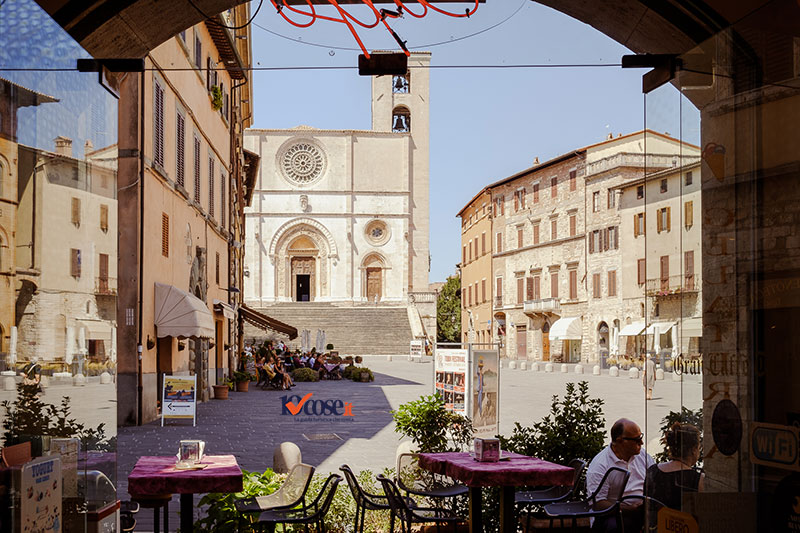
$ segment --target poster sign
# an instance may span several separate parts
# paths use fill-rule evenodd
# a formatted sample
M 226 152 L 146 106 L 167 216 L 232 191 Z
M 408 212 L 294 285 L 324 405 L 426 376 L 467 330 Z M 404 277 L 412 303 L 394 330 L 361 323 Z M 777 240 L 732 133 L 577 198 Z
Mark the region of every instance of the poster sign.
M 61 461 L 59 456 L 47 456 L 39 458 L 27 463 L 22 467 L 20 489 L 20 531 L 27 532 L 58 533 L 62 532 L 62 494 Z
M 416 357 L 421 358 L 423 354 L 423 340 L 411 340 L 410 343 L 409 360 L 414 360 L 412 359 Z
M 194 426 L 196 423 L 196 384 L 197 376 L 171 376 L 163 375 L 163 382 L 162 407 L 162 427 L 165 419 L 191 419 Z
M 468 390 L 469 370 L 468 355 L 470 350 L 464 349 L 443 349 L 436 349 L 434 390 L 444 399 L 446 409 L 469 417 L 466 391 Z
M 755 464 L 792 470 L 800 471 L 800 454 L 798 449 L 800 441 L 800 432 L 797 427 L 763 423 L 754 423 L 751 427 L 750 439 L 751 443 L 750 461 Z
M 58 454 L 61 460 L 62 480 L 62 492 L 64 497 L 69 498 L 73 498 L 78 497 L 78 467 L 79 445 L 80 441 L 76 438 L 52 438 L 50 448 L 51 454 Z
M 662 533 L 678 532 L 681 533 L 699 533 L 699 528 L 697 522 L 692 515 L 666 507 L 664 507 L 658 510 L 657 519 L 657 532 Z
M 472 402 L 471 417 L 473 422 L 474 436 L 482 438 L 492 438 L 498 434 L 499 426 L 499 352 L 495 350 L 472 350 L 471 355 L 471 365 L 472 385 L 471 390 Z

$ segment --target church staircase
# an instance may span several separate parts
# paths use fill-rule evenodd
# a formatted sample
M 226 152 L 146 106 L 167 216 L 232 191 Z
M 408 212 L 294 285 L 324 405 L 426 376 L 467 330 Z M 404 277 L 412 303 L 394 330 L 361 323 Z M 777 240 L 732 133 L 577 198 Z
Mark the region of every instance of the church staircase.
M 405 355 L 409 353 L 409 342 L 413 339 L 406 306 L 388 307 L 365 306 L 341 307 L 328 303 L 301 302 L 303 303 L 284 303 L 262 308 L 256 308 L 259 312 L 297 328 L 298 333 L 307 328 L 311 333 L 311 343 L 315 342 L 317 329 L 326 331 L 326 343 L 334 344 L 334 350 L 343 355 Z M 264 338 L 264 332 L 245 322 L 245 340 Z M 300 337 L 290 342 L 292 346 L 300 347 Z

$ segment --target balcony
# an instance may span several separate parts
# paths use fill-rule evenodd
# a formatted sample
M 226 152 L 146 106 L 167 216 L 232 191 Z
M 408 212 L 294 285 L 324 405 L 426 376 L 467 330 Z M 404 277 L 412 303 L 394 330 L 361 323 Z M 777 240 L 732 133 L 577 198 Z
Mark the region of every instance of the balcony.
M 117 296 L 117 278 L 99 277 L 95 279 L 95 289 L 94 294 L 100 296 Z
M 670 276 L 667 278 L 647 279 L 645 290 L 647 296 L 658 297 L 668 297 L 683 294 L 693 294 L 699 292 L 701 285 L 700 277 L 697 273 L 693 275 L 682 275 Z
M 557 298 L 545 298 L 541 299 L 525 301 L 523 311 L 527 314 L 538 314 L 551 313 L 560 314 L 560 300 Z

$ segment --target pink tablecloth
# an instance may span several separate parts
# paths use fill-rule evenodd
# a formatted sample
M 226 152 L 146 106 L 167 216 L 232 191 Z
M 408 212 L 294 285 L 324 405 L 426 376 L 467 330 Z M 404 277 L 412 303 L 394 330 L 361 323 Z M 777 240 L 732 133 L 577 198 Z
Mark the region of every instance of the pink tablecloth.
M 201 470 L 175 470 L 176 456 L 149 456 L 141 457 L 128 477 L 128 490 L 129 494 L 146 495 L 183 493 L 181 494 L 193 494 L 215 492 L 238 492 L 243 489 L 242 472 L 233 455 L 220 455 L 216 456 L 204 456 L 202 462 L 210 465 Z
M 543 460 L 504 451 L 502 456 L 511 458 L 493 463 L 475 461 L 469 453 L 449 452 L 447 453 L 419 453 L 419 464 L 421 468 L 450 477 L 472 487 L 507 486 L 546 486 L 559 485 L 568 486 L 572 485 L 573 469 Z

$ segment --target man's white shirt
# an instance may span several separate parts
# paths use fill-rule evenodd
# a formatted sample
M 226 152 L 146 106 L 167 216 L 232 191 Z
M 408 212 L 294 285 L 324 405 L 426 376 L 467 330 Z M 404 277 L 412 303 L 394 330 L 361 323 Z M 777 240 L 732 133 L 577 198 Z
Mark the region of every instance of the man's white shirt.
M 642 449 L 639 454 L 634 456 L 628 461 L 624 461 L 615 456 L 610 444 L 594 457 L 587 468 L 587 476 L 586 480 L 587 490 L 590 495 L 597 489 L 605 473 L 612 467 L 618 467 L 628 471 L 630 476 L 623 496 L 636 495 L 643 495 L 644 482 L 647 469 L 655 463 L 651 456 Z M 597 496 L 597 500 L 606 499 L 609 488 L 606 484 Z M 638 502 L 630 502 L 635 506 Z

